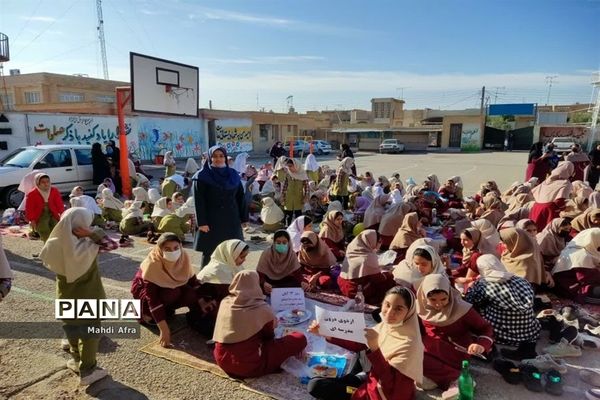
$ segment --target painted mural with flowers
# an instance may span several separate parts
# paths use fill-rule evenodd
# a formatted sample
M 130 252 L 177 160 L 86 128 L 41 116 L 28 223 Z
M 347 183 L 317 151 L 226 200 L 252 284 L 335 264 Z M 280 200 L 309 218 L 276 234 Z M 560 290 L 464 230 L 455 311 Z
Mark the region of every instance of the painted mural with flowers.
M 138 119 L 138 130 L 139 148 L 137 149 L 139 157 L 144 160 L 152 160 L 158 155 L 163 155 L 167 151 L 173 151 L 176 158 L 195 157 L 199 157 L 207 148 L 208 141 L 203 122 L 201 119 L 193 118 L 186 119 L 178 118 L 151 118 L 147 117 Z

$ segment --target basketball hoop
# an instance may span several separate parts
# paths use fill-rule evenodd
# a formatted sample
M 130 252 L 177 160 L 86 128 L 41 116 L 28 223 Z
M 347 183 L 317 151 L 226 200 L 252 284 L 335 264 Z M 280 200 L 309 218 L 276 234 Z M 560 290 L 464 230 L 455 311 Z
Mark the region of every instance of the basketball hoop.
M 172 86 L 170 85 L 165 85 L 165 92 L 167 93 L 171 93 L 172 91 Z

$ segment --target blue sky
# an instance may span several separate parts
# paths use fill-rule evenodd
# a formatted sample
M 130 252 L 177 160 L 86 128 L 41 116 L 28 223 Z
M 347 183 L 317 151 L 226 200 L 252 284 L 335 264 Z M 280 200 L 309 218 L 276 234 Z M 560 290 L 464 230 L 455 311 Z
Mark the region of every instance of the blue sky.
M 301 111 L 319 109 L 370 108 L 371 97 L 404 97 L 407 108 L 461 108 L 478 106 L 481 86 L 485 85 L 490 96 L 489 102 L 545 102 L 548 91 L 545 76 L 556 76 L 550 103 L 589 102 L 591 95 L 591 73 L 600 69 L 600 0 L 401 0 L 333 0 L 329 1 L 223 0 L 219 1 L 165 0 L 103 0 L 103 7 L 110 79 L 129 81 L 129 50 L 197 66 L 200 70 L 200 107 L 206 107 L 211 99 L 215 108 L 253 110 L 259 107 L 282 112 L 287 95 L 293 95 L 296 108 Z M 22 72 L 83 73 L 93 77 L 102 77 L 96 30 L 96 8 L 93 0 L 0 0 L 0 30 L 11 39 L 11 61 L 5 64 L 5 70 L 19 68 Z

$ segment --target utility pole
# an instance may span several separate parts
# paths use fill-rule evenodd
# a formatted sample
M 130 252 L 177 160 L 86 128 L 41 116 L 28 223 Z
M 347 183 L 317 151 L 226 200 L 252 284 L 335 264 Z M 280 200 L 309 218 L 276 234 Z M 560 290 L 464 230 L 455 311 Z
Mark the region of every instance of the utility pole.
M 400 92 L 400 98 L 401 100 L 405 99 L 403 97 L 403 93 L 404 89 L 411 88 L 409 87 L 400 87 L 395 89 L 397 90 L 395 91 Z
M 598 119 L 600 115 L 600 70 L 594 78 L 592 83 L 593 87 L 593 93 L 595 94 L 596 98 L 595 104 L 593 109 L 591 125 L 590 126 L 590 132 L 588 144 L 588 151 L 591 151 L 593 145 L 596 138 L 596 132 L 598 123 Z
M 481 92 L 481 98 L 480 111 L 480 115 L 483 115 L 484 113 L 485 95 L 485 86 L 483 86 Z
M 106 49 L 104 31 L 104 26 L 102 8 L 101 0 L 96 0 L 98 25 L 97 28 L 98 33 L 98 37 L 100 44 L 101 56 L 102 60 L 104 80 L 109 80 L 109 74 L 108 69 Z
M 550 101 L 551 91 L 554 80 L 555 79 L 559 76 L 557 75 L 553 75 L 551 76 L 547 76 L 546 75 L 545 80 L 548 85 L 548 92 L 547 96 L 546 105 L 549 105 Z
M 494 87 L 495 89 L 494 100 L 494 104 L 498 103 L 497 102 L 498 93 L 499 89 L 505 90 L 507 88 L 505 87 Z

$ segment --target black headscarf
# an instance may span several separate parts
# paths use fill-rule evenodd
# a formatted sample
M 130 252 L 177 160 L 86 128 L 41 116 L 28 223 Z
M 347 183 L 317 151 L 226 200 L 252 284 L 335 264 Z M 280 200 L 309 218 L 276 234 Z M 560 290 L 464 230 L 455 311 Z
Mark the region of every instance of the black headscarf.
M 532 163 L 534 159 L 540 158 L 543 154 L 543 144 L 542 142 L 539 142 L 532 144 L 528 158 L 528 163 Z
M 221 187 L 224 189 L 229 190 L 237 188 L 240 184 L 241 179 L 237 171 L 227 165 L 227 152 L 224 147 L 218 145 L 211 147 L 208 151 L 208 159 L 203 165 L 202 169 L 196 173 L 192 179 L 211 185 Z M 212 159 L 212 154 L 217 150 L 221 151 L 224 155 L 226 162 L 225 167 L 221 168 L 216 168 L 211 165 Z

